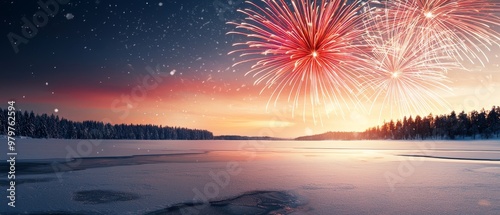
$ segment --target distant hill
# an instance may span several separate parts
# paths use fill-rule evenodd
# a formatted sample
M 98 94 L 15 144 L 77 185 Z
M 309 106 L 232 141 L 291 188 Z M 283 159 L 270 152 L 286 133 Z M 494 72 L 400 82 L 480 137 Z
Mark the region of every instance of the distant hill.
M 356 140 L 360 139 L 362 135 L 361 134 L 360 132 L 328 132 L 326 133 L 308 136 L 304 136 L 296 138 L 294 139 L 297 140 L 302 141 L 306 141 L 331 140 Z
M 230 135 L 222 135 L 220 136 L 214 136 L 214 140 L 287 140 L 285 139 L 272 137 L 266 136 L 248 136 Z

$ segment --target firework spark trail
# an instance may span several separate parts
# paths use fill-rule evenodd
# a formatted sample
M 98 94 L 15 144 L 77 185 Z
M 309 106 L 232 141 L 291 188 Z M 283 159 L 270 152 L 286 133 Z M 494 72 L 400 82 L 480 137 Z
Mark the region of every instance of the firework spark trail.
M 317 115 L 321 118 L 322 113 L 314 111 L 316 106 L 324 106 L 327 117 L 332 108 L 337 113 L 338 108 L 343 115 L 343 106 L 350 108 L 349 104 L 360 105 L 359 101 L 355 95 L 364 79 L 370 75 L 365 74 L 369 66 L 367 60 L 362 57 L 361 53 L 365 51 L 366 46 L 356 42 L 363 36 L 361 6 L 359 2 L 349 4 L 344 0 L 291 0 L 291 7 L 283 0 L 262 0 L 266 7 L 260 6 L 252 2 L 247 1 L 254 9 L 239 10 L 247 16 L 246 22 L 238 23 L 228 23 L 236 26 L 236 30 L 228 33 L 243 35 L 249 38 L 247 42 L 233 44 L 244 47 L 230 53 L 240 53 L 240 57 L 248 57 L 235 65 L 250 62 L 254 64 L 247 74 L 252 74 L 256 79 L 255 84 L 266 84 L 261 93 L 267 89 L 273 89 L 267 107 L 273 101 L 275 107 L 281 95 L 288 93 L 288 102 L 292 104 L 292 116 L 302 101 L 303 116 L 305 121 L 306 111 L 309 105 L 315 124 Z
M 427 38 L 427 41 L 422 41 L 422 45 L 427 47 L 444 46 L 449 48 L 443 51 L 454 58 L 459 62 L 468 61 L 472 63 L 477 62 L 484 66 L 484 61 L 489 62 L 486 51 L 490 51 L 490 47 L 494 45 L 500 46 L 500 33 L 494 29 L 500 27 L 500 18 L 498 14 L 500 10 L 500 1 L 496 0 L 391 0 L 383 2 L 390 11 L 389 17 L 400 26 L 413 26 L 412 32 L 420 34 L 422 38 Z
M 387 15 L 391 10 L 379 9 L 371 11 L 365 20 L 366 30 L 365 40 L 372 48 L 369 58 L 373 61 L 375 76 L 365 83 L 361 92 L 372 104 L 370 111 L 375 103 L 381 101 L 382 105 L 380 110 L 379 117 L 384 109 L 388 108 L 392 117 L 400 117 L 417 113 L 426 114 L 436 110 L 440 110 L 451 107 L 442 97 L 443 94 L 451 94 L 451 90 L 446 84 L 450 82 L 446 76 L 446 72 L 451 69 L 458 69 L 459 65 L 453 58 L 443 53 L 453 47 L 454 44 L 425 44 L 433 47 L 423 46 L 420 35 L 411 32 L 417 23 L 405 22 L 409 25 L 402 26 L 393 21 L 394 17 Z M 397 19 L 402 20 L 409 17 L 405 16 Z M 437 38 L 425 38 L 432 40 Z

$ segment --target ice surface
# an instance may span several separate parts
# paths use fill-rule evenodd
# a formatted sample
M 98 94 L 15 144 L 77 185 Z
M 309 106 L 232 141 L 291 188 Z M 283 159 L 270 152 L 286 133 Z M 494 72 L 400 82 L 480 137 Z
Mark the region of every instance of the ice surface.
M 113 141 L 46 140 L 24 139 L 17 142 L 18 159 L 16 163 L 17 171 L 16 208 L 7 207 L 7 197 L 1 200 L 0 214 L 158 214 L 176 207 L 186 209 L 191 214 L 422 214 L 500 214 L 500 141 L 322 141 L 318 142 L 276 141 Z M 7 167 L 5 161 L 0 165 L 1 188 L 7 196 Z M 6 146 L 0 153 L 0 159 L 6 160 Z M 183 214 L 179 211 L 163 214 Z M 201 203 L 207 207 L 196 207 Z M 194 210 L 189 208 L 203 208 Z

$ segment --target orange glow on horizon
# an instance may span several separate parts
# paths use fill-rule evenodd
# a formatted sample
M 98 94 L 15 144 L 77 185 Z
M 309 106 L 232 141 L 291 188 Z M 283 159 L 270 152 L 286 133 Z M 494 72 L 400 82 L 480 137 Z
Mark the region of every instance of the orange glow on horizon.
M 209 81 L 205 81 L 208 77 L 201 80 L 186 80 L 175 85 L 164 83 L 149 91 L 143 100 L 139 101 L 132 100 L 133 104 L 125 118 L 124 111 L 113 110 L 113 101 L 121 99 L 123 95 L 130 96 L 133 85 L 119 88 L 99 88 L 89 89 L 84 86 L 74 86 L 62 89 L 55 89 L 56 94 L 48 96 L 44 94 L 29 95 L 18 103 L 23 110 L 33 110 L 38 113 L 54 113 L 54 109 L 59 109 L 58 115 L 67 119 L 81 121 L 85 120 L 108 121 L 114 124 L 153 124 L 167 126 L 176 126 L 200 129 L 207 129 L 217 135 L 271 136 L 288 138 L 334 131 L 363 131 L 369 127 L 380 125 L 385 121 L 402 117 L 391 116 L 388 110 L 383 110 L 378 102 L 370 109 L 371 100 L 364 102 L 363 107 L 352 107 L 342 113 L 335 107 L 318 109 L 324 116 L 322 122 L 314 123 L 308 110 L 305 117 L 297 115 L 293 117 L 286 97 L 279 100 L 276 108 L 272 102 L 266 110 L 266 106 L 269 101 L 269 91 L 261 93 L 261 87 L 253 85 L 252 79 L 241 79 L 228 82 L 223 77 L 227 74 L 221 74 L 220 77 L 214 76 Z M 454 81 L 452 86 L 454 95 L 444 98 L 452 105 L 450 109 L 436 111 L 431 114 L 444 114 L 454 111 L 488 109 L 495 105 L 500 105 L 495 101 L 500 101 L 500 68 L 498 64 L 492 63 L 486 68 L 470 66 L 474 71 L 449 71 L 449 75 Z M 417 115 L 425 116 L 430 113 L 412 113 L 413 117 Z M 499 61 L 498 55 L 491 62 Z M 241 68 L 237 68 L 239 74 L 243 73 Z M 491 53 L 499 53 L 497 48 Z M 125 103 L 119 103 L 118 107 L 122 107 Z

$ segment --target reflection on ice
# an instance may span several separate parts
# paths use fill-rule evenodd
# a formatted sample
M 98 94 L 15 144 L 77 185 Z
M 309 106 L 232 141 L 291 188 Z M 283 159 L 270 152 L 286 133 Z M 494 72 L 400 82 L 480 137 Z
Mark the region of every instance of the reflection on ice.
M 478 158 L 454 157 L 436 156 L 429 155 L 425 155 L 409 154 L 403 154 L 399 156 L 409 157 L 426 158 L 440 159 L 449 160 L 472 161 L 496 161 L 496 162 L 500 161 L 500 159 L 486 158 Z
M 68 150 L 76 153 L 78 141 L 64 140 L 39 140 L 30 139 L 18 141 L 18 159 L 16 163 L 16 193 L 19 193 L 15 208 L 0 207 L 0 214 L 108 214 L 112 215 L 133 214 L 179 214 L 180 210 L 199 210 L 197 214 L 409 214 L 500 214 L 500 145 L 499 141 L 297 141 L 126 141 L 105 140 L 89 152 L 89 156 L 68 156 Z M 207 185 L 217 183 L 212 174 L 226 171 L 230 163 L 238 164 L 238 174 L 232 174 L 218 190 L 208 190 L 212 194 L 204 202 L 196 201 L 194 190 L 205 192 Z M 8 166 L 0 162 L 0 176 L 5 175 Z M 397 183 L 388 183 L 386 176 L 390 172 Z M 0 188 L 5 190 L 5 179 L 0 179 Z M 6 153 L 0 153 L 0 159 L 4 159 Z M 3 198 L 0 203 L 5 205 L 7 199 Z

